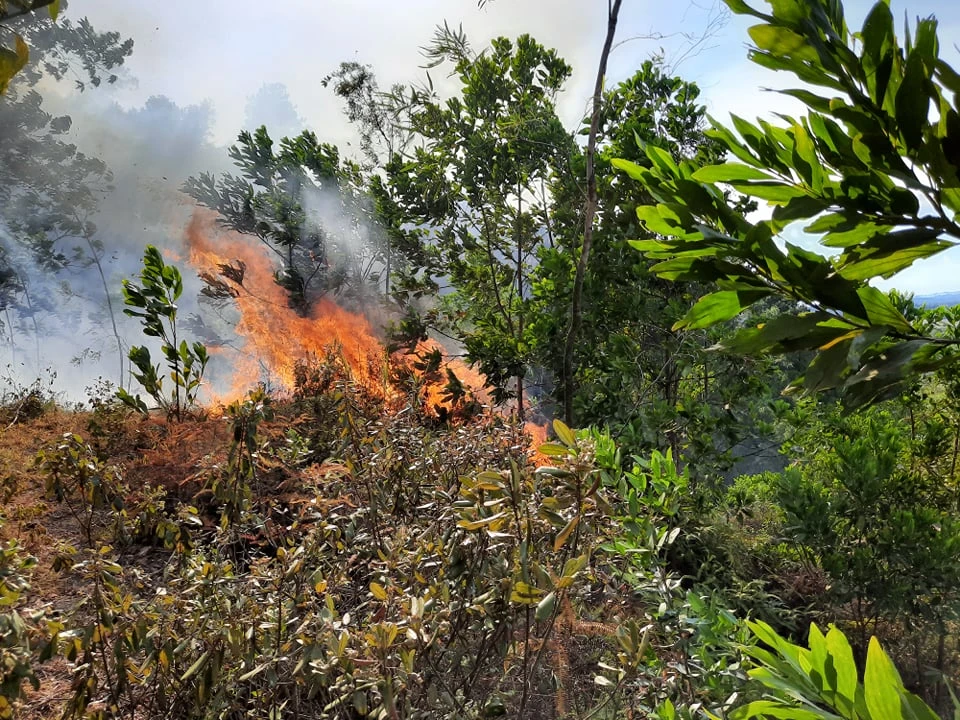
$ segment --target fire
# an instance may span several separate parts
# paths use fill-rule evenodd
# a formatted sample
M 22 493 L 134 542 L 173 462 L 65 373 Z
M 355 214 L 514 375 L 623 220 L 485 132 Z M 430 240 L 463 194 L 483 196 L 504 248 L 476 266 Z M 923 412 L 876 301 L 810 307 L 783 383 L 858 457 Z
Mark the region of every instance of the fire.
M 264 249 L 233 233 L 217 233 L 211 219 L 197 212 L 190 223 L 186 235 L 190 263 L 201 272 L 217 277 L 221 267 L 240 261 L 244 266 L 242 287 L 234 299 L 241 318 L 235 328 L 236 335 L 244 341 L 243 354 L 236 359 L 231 386 L 221 401 L 228 401 L 241 397 L 266 372 L 272 380 L 287 389 L 294 388 L 294 371 L 297 361 L 312 357 L 323 357 L 331 346 L 338 346 L 353 375 L 352 379 L 380 397 L 386 397 L 384 374 L 387 355 L 364 317 L 347 311 L 325 297 L 314 305 L 308 317 L 301 316 L 289 307 L 284 290 L 274 282 L 273 269 Z
M 530 449 L 531 461 L 534 466 L 539 467 L 547 465 L 552 465 L 554 461 L 547 456 L 540 453 L 539 448 L 543 443 L 547 442 L 547 424 L 540 425 L 530 422 L 524 423 L 524 431 L 531 437 Z
M 347 311 L 328 298 L 323 298 L 312 306 L 309 316 L 302 316 L 289 307 L 285 291 L 275 282 L 273 266 L 265 248 L 238 234 L 223 231 L 216 227 L 212 214 L 197 210 L 187 228 L 186 241 L 190 264 L 208 278 L 226 278 L 221 289 L 232 297 L 240 316 L 234 330 L 244 347 L 235 359 L 230 389 L 216 401 L 229 402 L 242 397 L 264 374 L 285 389 L 294 388 L 296 363 L 311 358 L 324 358 L 333 346 L 338 349 L 351 374 L 351 380 L 360 385 L 374 398 L 393 400 L 397 393 L 389 384 L 389 355 L 364 315 Z M 444 358 L 438 374 L 441 380 L 427 383 L 424 392 L 428 407 L 452 409 L 446 396 L 446 368 L 451 369 L 473 397 L 484 400 L 485 377 L 459 360 L 448 358 L 439 343 L 424 341 L 417 349 L 424 352 L 439 349 Z M 395 362 L 410 362 L 397 357 Z

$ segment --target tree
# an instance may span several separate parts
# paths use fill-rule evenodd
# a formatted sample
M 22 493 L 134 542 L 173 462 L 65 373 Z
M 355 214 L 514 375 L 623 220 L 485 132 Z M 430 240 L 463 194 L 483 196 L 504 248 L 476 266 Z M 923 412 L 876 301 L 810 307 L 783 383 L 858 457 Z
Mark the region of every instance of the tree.
M 14 49 L 0 46 L 0 95 L 4 92 L 9 83 L 17 73 L 21 71 L 29 59 L 29 49 L 21 35 L 14 33 Z M 1 0 L 0 5 L 0 23 L 30 12 L 41 7 L 47 7 L 51 19 L 56 20 L 59 10 L 59 0 L 34 0 L 30 1 L 16 0 Z M 15 9 L 11 11 L 9 4 L 13 4 Z
M 15 324 L 29 323 L 39 344 L 39 314 L 55 310 L 55 299 L 45 292 L 34 292 L 34 285 L 49 275 L 77 265 L 94 265 L 98 270 L 120 360 L 120 383 L 123 376 L 123 348 L 103 267 L 104 252 L 91 219 L 98 205 L 99 197 L 110 189 L 111 175 L 103 162 L 80 153 L 75 146 L 60 139 L 72 127 L 70 116 L 55 117 L 45 110 L 37 85 L 43 76 L 58 80 L 85 75 L 86 81 L 76 80 L 80 89 L 117 79 L 112 72 L 132 52 L 132 41 L 122 41 L 117 33 L 99 33 L 84 19 L 75 24 L 62 16 L 56 23 L 41 15 L 25 15 L 9 19 L 9 24 L 33 49 L 33 60 L 15 78 L 0 102 L 0 228 L 0 302 L 11 339 Z
M 858 33 L 850 32 L 838 2 L 772 2 L 772 14 L 761 13 L 741 0 L 725 0 L 732 11 L 757 17 L 761 22 L 751 28 L 751 59 L 764 67 L 791 72 L 808 87 L 782 91 L 802 101 L 809 110 L 804 118 L 783 117 L 784 126 L 732 117 L 734 130 L 715 124 L 710 132 L 736 160 L 703 168 L 675 160 L 654 145 L 646 146 L 649 168 L 622 159 L 614 164 L 644 186 L 654 201 L 636 211 L 646 228 L 662 237 L 633 244 L 658 262 L 652 270 L 665 279 L 717 283 L 717 290 L 706 295 L 674 327 L 696 329 L 734 318 L 756 301 L 773 296 L 791 301 L 791 309 L 762 325 L 746 327 L 722 344 L 729 350 L 742 353 L 816 351 L 806 373 L 791 386 L 809 392 L 840 386 L 851 407 L 895 395 L 910 377 L 953 361 L 958 338 L 931 337 L 917 330 L 886 295 L 868 283 L 874 277 L 888 278 L 922 258 L 937 254 L 960 240 L 956 214 L 960 208 L 960 116 L 948 97 L 960 91 L 960 75 L 938 57 L 937 22 L 932 18 L 917 21 L 900 46 L 887 1 L 877 2 Z M 771 205 L 771 218 L 752 222 L 730 207 L 724 186 Z M 828 258 L 779 239 L 789 226 L 800 222 L 838 255 Z
M 697 86 L 669 73 L 656 61 L 648 61 L 630 78 L 604 92 L 598 127 L 596 182 L 600 212 L 593 228 L 592 260 L 584 272 L 582 291 L 583 324 L 574 352 L 574 393 L 569 403 L 579 424 L 608 424 L 632 452 L 671 448 L 676 460 L 696 458 L 695 471 L 705 474 L 752 425 L 742 420 L 747 405 L 768 394 L 757 364 L 705 351 L 718 340 L 720 332 L 673 330 L 672 324 L 684 315 L 704 288 L 696 283 L 669 283 L 649 272 L 650 262 L 638 255 L 627 242 L 646 233 L 636 219 L 636 208 L 649 202 L 649 196 L 639 184 L 622 182 L 622 176 L 610 164 L 611 158 L 626 157 L 640 164 L 649 162 L 636 141 L 655 144 L 677 160 L 688 159 L 699 165 L 715 163 L 721 152 L 719 144 L 705 136 L 706 119 Z M 569 173 L 558 174 L 553 183 L 555 248 L 541 248 L 534 286 L 535 319 L 531 328 L 537 358 L 561 381 L 552 390 L 558 405 L 565 406 L 566 383 L 562 382 L 565 344 L 569 337 L 569 317 L 582 230 L 584 152 L 575 152 Z
M 595 167 L 596 148 L 602 109 L 602 97 L 608 59 L 616 32 L 621 0 L 608 1 L 608 27 L 599 62 L 592 101 L 592 108 L 586 152 L 586 174 L 587 196 L 584 208 L 584 227 L 583 240 L 577 263 L 571 302 L 571 315 L 563 352 L 562 375 L 564 406 L 564 419 L 569 425 L 574 423 L 573 404 L 575 367 L 574 362 L 574 350 L 582 322 L 582 307 L 583 287 L 593 240 L 594 222 L 599 203 Z
M 551 217 L 554 210 L 548 189 L 553 175 L 567 167 L 574 142 L 556 115 L 554 100 L 572 70 L 554 51 L 546 49 L 527 34 L 515 40 L 496 38 L 487 53 L 474 53 L 462 33 L 443 27 L 426 53 L 433 67 L 449 62 L 460 85 L 460 93 L 443 101 L 428 87 L 415 95 L 408 117 L 415 149 L 408 160 L 395 155 L 386 168 L 390 193 L 381 198 L 381 215 L 391 220 L 393 232 L 405 232 L 409 245 L 420 245 L 406 276 L 395 285 L 394 295 L 415 315 L 414 296 L 433 284 L 449 282 L 440 312 L 412 318 L 406 326 L 421 335 L 432 325 L 462 340 L 469 360 L 477 363 L 490 382 L 498 403 L 515 397 L 518 417 L 524 417 L 524 380 L 531 357 L 529 335 L 531 284 L 537 249 L 553 243 Z
M 148 245 L 145 249 L 139 284 L 126 279 L 123 281 L 124 313 L 132 317 L 140 318 L 145 336 L 159 338 L 173 388 L 171 398 L 162 384 L 165 379 L 158 366 L 153 365 L 149 349 L 144 346 L 132 346 L 129 353 L 130 362 L 140 372 L 132 372 L 133 376 L 169 415 L 181 422 L 185 412 L 195 404 L 208 359 L 206 347 L 198 340 L 188 345 L 186 340 L 178 339 L 177 302 L 183 291 L 182 278 L 177 268 L 164 262 L 161 254 L 154 246 Z M 149 410 L 139 395 L 133 396 L 121 387 L 116 396 L 125 404 L 145 414 Z
M 230 155 L 243 176 L 225 175 L 218 179 L 208 172 L 189 179 L 183 190 L 200 203 L 218 212 L 222 224 L 232 230 L 257 237 L 276 257 L 281 265 L 276 280 L 289 294 L 291 306 L 303 314 L 322 295 L 350 290 L 361 295 L 369 281 L 377 282 L 376 270 L 382 258 L 382 250 L 371 221 L 372 207 L 364 193 L 364 182 L 360 167 L 354 162 L 342 159 L 336 146 L 320 142 L 312 132 L 306 131 L 293 138 L 282 138 L 276 151 L 266 128 L 262 126 L 253 133 L 241 131 L 238 143 L 230 149 Z

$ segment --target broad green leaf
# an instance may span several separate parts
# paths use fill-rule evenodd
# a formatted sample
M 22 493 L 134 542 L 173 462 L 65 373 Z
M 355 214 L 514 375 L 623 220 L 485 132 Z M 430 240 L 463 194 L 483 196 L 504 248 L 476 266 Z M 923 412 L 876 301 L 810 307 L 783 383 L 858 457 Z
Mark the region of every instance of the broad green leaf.
M 873 325 L 886 325 L 899 332 L 908 333 L 914 332 L 908 321 L 892 303 L 886 294 L 871 286 L 864 286 L 857 291 L 867 314 L 867 319 Z
M 753 167 L 739 163 L 729 162 L 722 164 L 703 167 L 694 172 L 692 177 L 696 180 L 709 183 L 754 180 L 775 180 L 772 176 Z
M 188 669 L 181 677 L 180 680 L 182 682 L 188 679 L 198 672 L 204 665 L 207 661 L 210 655 L 210 651 L 206 651 L 199 656 L 199 657 Z
M 807 90 L 799 89 L 787 89 L 777 91 L 781 94 L 790 96 L 799 100 L 815 111 L 825 113 L 829 111 L 830 99 L 821 96 Z
M 811 47 L 806 38 L 787 28 L 770 25 L 756 25 L 749 28 L 748 32 L 757 47 L 768 52 L 776 57 L 788 57 L 801 61 L 817 62 L 819 57 L 815 49 Z
M 552 616 L 555 609 L 557 600 L 556 591 L 551 591 L 539 601 L 535 614 L 535 618 L 537 622 L 544 622 Z
M 555 552 L 559 551 L 565 544 L 574 530 L 579 525 L 580 516 L 575 514 L 557 535 L 554 541 L 553 546 L 554 553 Z
M 908 56 L 902 84 L 898 89 L 895 102 L 897 123 L 907 148 L 914 152 L 919 151 L 923 144 L 923 129 L 928 117 L 929 103 L 926 87 L 927 79 L 922 58 L 919 52 L 915 51 Z
M 610 162 L 613 167 L 624 172 L 630 177 L 635 180 L 642 181 L 649 175 L 649 171 L 633 162 L 628 160 L 617 158 L 613 158 Z
M 576 447 L 576 437 L 572 430 L 558 418 L 553 421 L 553 428 L 556 435 L 566 446 L 571 448 Z
M 796 186 L 774 181 L 767 182 L 731 182 L 737 189 L 747 195 L 773 203 L 786 203 L 792 199 L 806 196 L 806 192 Z
M 749 720 L 757 718 L 774 718 L 780 720 L 823 720 L 833 717 L 837 717 L 823 711 L 815 711 L 800 707 L 788 705 L 782 701 L 766 700 L 758 700 L 739 707 L 729 712 L 728 717 L 732 720 Z
M 750 165 L 757 166 L 762 163 L 754 156 L 747 147 L 742 144 L 732 132 L 716 120 L 708 116 L 712 127 L 706 131 L 706 135 L 723 143 L 731 153 L 741 160 Z
M 673 236 L 682 235 L 684 232 L 683 228 L 670 222 L 660 211 L 660 206 L 639 206 L 637 209 L 637 215 L 642 224 L 650 231 L 664 236 Z
M 55 21 L 56 21 L 60 11 L 60 0 L 53 0 L 48 6 L 49 16 Z
M 904 714 L 911 720 L 940 720 L 940 716 L 935 713 L 921 698 L 905 690 L 901 692 Z M 955 704 L 954 716 L 955 718 L 960 711 Z
M 834 342 L 828 347 L 821 349 L 808 367 L 803 377 L 803 387 L 807 392 L 812 393 L 838 386 L 850 369 L 849 354 L 853 339 L 861 331 L 854 331 L 844 336 L 843 340 Z
M 905 247 L 901 249 L 868 249 L 842 256 L 837 265 L 837 272 L 844 278 L 851 281 L 862 281 L 877 277 L 888 278 L 913 264 L 916 260 L 928 257 L 951 247 L 955 244 L 941 239 L 914 247 Z
M 548 442 L 540 444 L 537 449 L 538 452 L 544 455 L 552 457 L 563 457 L 571 454 L 570 448 L 564 445 L 557 443 Z
M 805 336 L 815 328 L 820 321 L 829 316 L 819 313 L 806 313 L 798 316 L 788 315 L 782 315 L 755 327 L 744 328 L 732 336 L 721 341 L 720 347 L 730 352 L 738 354 L 751 355 L 759 353 L 775 347 L 786 340 L 799 338 Z
M 544 594 L 543 591 L 523 581 L 519 581 L 514 584 L 510 599 L 511 602 L 530 605 L 539 603 Z
M 755 302 L 769 295 L 771 291 L 767 290 L 751 290 L 749 291 L 721 291 L 712 293 L 701 298 L 690 310 L 685 317 L 674 324 L 674 330 L 685 329 L 701 329 L 731 319 Z
M 826 644 L 835 677 L 835 687 L 838 698 L 845 701 L 839 709 L 849 715 L 854 705 L 858 683 L 858 672 L 851 647 L 845 635 L 833 625 L 831 625 L 826 636 Z
M 29 59 L 29 49 L 21 36 L 17 33 L 14 37 L 15 46 L 14 51 L 0 46 L 0 93 L 4 92 L 12 79 L 26 64 Z
M 901 704 L 901 691 L 903 687 L 900 676 L 892 662 L 883 650 L 875 637 L 870 637 L 864 679 L 864 690 L 865 702 L 873 720 L 904 720 Z
M 814 681 L 818 682 L 822 691 L 830 691 L 834 689 L 827 678 L 825 670 L 827 658 L 827 650 L 824 636 L 815 623 L 811 623 L 809 628 L 808 641 L 810 652 L 805 658 L 809 663 L 808 673 Z
M 663 171 L 668 175 L 677 175 L 679 170 L 676 164 L 670 154 L 661 148 L 651 144 L 647 144 L 645 151 L 651 162 Z
M 474 521 L 466 520 L 461 520 L 457 523 L 459 527 L 471 531 L 485 527 L 502 520 L 507 516 L 507 512 L 499 512 L 489 517 Z

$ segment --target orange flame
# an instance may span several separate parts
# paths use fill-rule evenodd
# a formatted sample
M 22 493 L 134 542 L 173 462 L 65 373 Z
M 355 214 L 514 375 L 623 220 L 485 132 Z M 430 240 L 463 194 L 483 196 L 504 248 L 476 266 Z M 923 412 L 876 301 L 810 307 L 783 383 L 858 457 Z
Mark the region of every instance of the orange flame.
M 531 458 L 531 463 L 537 467 L 545 466 L 554 464 L 553 460 L 547 456 L 539 452 L 539 447 L 547 441 L 547 424 L 540 425 L 528 421 L 524 425 L 524 431 L 531 437 L 530 449 L 529 453 Z
M 272 381 L 289 390 L 294 387 L 297 361 L 324 357 L 333 345 L 338 347 L 354 381 L 375 398 L 391 401 L 397 394 L 389 385 L 389 356 L 365 316 L 347 311 L 328 298 L 323 298 L 313 305 L 308 316 L 301 316 L 289 307 L 285 291 L 275 281 L 273 267 L 266 248 L 256 245 L 243 236 L 217 228 L 212 214 L 198 209 L 187 228 L 186 239 L 190 263 L 200 272 L 215 277 L 221 276 L 222 267 L 240 261 L 244 266 L 242 282 L 233 298 L 241 318 L 233 330 L 244 342 L 243 351 L 235 361 L 230 389 L 216 401 L 228 402 L 242 397 L 265 372 Z M 475 397 L 484 400 L 485 377 L 460 361 L 449 358 L 439 343 L 429 340 L 418 345 L 418 352 L 440 349 L 444 356 L 440 382 L 428 383 L 424 390 L 428 407 L 452 409 L 449 401 L 445 399 L 446 368 L 450 368 Z M 394 362 L 409 363 L 405 358 L 395 357 Z

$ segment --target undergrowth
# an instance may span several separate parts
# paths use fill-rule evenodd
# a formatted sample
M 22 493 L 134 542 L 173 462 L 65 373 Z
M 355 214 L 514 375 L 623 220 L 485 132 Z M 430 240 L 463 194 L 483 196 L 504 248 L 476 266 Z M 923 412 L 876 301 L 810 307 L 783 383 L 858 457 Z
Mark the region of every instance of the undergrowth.
M 523 429 L 489 413 L 459 423 L 441 422 L 414 400 L 389 412 L 340 373 L 334 357 L 301 370 L 297 390 L 288 398 L 271 397 L 261 388 L 225 408 L 221 418 L 179 423 L 135 416 L 99 391 L 83 431 L 44 439 L 34 466 L 48 503 L 63 510 L 71 529 L 45 556 L 65 585 L 82 589 L 68 606 L 52 612 L 48 597 L 31 598 L 27 588 L 32 563 L 17 544 L 8 546 L 16 589 L 7 605 L 9 657 L 2 684 L 6 717 L 30 710 L 34 669 L 54 660 L 70 667 L 71 689 L 60 701 L 61 718 L 299 718 L 642 717 L 669 700 L 680 706 L 702 703 L 719 709 L 742 679 L 733 639 L 747 640 L 718 597 L 689 591 L 665 564 L 687 481 L 667 456 L 642 464 L 623 462 L 608 435 L 556 427 L 557 440 L 541 447 L 554 466 L 534 468 Z M 162 474 L 149 461 L 163 457 Z

